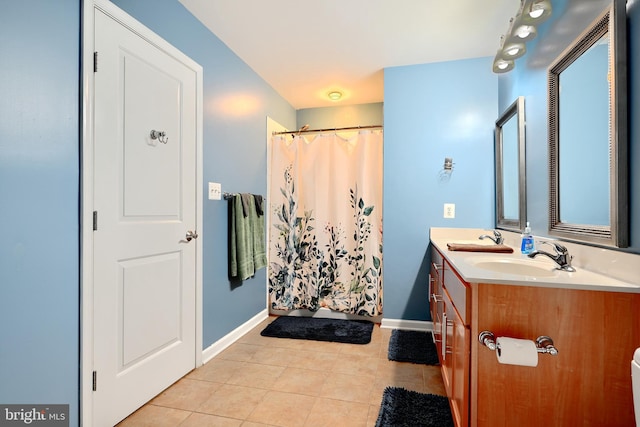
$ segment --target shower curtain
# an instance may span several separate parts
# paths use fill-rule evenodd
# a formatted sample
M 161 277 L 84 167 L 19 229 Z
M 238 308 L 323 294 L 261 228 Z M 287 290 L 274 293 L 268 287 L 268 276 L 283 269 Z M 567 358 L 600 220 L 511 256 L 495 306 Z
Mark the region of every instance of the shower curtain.
M 298 135 L 277 135 L 272 138 L 271 168 L 269 202 L 271 209 L 269 240 L 269 296 L 272 309 L 281 310 L 306 309 L 315 311 L 322 307 L 341 312 L 367 316 L 376 316 L 382 314 L 382 196 L 383 136 L 381 130 L 359 132 Z

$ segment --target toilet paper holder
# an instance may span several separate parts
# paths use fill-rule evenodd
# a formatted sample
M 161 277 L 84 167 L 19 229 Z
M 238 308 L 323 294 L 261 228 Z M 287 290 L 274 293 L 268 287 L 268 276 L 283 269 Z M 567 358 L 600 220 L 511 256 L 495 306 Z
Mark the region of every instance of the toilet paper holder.
M 558 351 L 555 347 L 552 339 L 548 336 L 539 336 L 535 341 L 536 347 L 538 353 L 546 353 L 554 356 L 558 354 Z M 496 338 L 493 332 L 489 331 L 482 331 L 478 337 L 479 342 L 484 345 L 491 350 L 494 351 L 497 349 Z

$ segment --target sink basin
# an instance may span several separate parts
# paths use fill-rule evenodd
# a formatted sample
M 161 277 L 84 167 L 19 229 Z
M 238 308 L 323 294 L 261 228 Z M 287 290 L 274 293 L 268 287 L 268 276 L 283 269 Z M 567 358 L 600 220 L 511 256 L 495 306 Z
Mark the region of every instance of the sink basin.
M 553 277 L 558 275 L 558 271 L 555 266 L 549 263 L 536 261 L 528 259 L 504 258 L 499 259 L 479 257 L 475 259 L 469 259 L 467 262 L 477 268 L 488 270 L 493 272 L 525 276 L 542 277 Z

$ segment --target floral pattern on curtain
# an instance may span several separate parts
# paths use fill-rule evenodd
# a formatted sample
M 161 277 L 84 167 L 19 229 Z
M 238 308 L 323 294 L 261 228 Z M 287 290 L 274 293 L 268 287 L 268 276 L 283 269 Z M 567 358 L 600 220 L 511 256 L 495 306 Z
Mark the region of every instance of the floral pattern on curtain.
M 269 201 L 271 208 L 269 266 L 269 293 L 271 308 L 279 310 L 306 309 L 315 311 L 322 307 L 346 313 L 375 317 L 382 312 L 382 131 L 361 131 L 354 135 L 341 136 L 335 133 L 314 136 L 309 141 L 303 136 L 274 136 L 272 141 L 271 178 Z

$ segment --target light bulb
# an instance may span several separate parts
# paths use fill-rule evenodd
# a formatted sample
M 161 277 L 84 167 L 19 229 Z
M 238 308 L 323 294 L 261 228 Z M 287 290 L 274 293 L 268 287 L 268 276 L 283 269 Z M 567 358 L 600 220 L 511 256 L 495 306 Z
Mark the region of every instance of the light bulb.
M 328 92 L 328 96 L 331 100 L 336 101 L 342 98 L 342 93 L 338 91 L 333 91 L 329 93 Z
M 522 26 L 518 28 L 516 33 L 518 37 L 524 39 L 528 37 L 531 33 L 531 27 L 527 26 Z
M 526 12 L 523 13 L 522 18 L 522 23 L 526 25 L 536 25 L 547 20 L 550 16 L 552 12 L 552 6 L 550 0 L 525 0 L 525 3 L 531 2 L 526 5 Z
M 544 12 L 544 10 L 541 6 L 537 5 L 534 5 L 532 9 L 529 13 L 529 16 L 535 19 L 539 18 Z
M 498 56 L 497 56 L 494 61 L 493 66 L 493 72 L 496 73 L 505 73 L 510 71 L 515 68 L 514 67 L 515 65 L 513 60 L 509 59 L 504 59 Z
M 506 50 L 506 54 L 510 55 L 508 56 L 513 56 L 517 55 L 520 50 L 518 47 L 513 47 Z
M 516 59 L 521 57 L 526 54 L 526 47 L 524 43 L 509 43 L 505 45 L 502 51 L 503 53 L 503 59 Z

